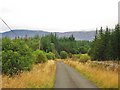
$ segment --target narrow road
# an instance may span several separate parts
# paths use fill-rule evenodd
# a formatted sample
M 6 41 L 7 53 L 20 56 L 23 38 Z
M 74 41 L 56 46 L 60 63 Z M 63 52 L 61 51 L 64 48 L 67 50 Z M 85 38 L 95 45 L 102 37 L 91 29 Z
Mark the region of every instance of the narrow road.
M 56 72 L 56 79 L 54 88 L 97 88 L 93 83 L 86 79 L 82 76 L 76 71 L 74 69 L 67 65 L 62 62 L 57 62 L 56 65 L 57 65 Z

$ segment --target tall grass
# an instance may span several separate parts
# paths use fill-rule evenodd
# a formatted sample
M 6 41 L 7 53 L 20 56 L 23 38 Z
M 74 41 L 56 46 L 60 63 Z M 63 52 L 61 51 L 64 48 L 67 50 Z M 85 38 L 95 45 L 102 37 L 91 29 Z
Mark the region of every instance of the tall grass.
M 2 85 L 3 88 L 52 88 L 54 84 L 55 74 L 56 69 L 54 61 L 50 60 L 52 61 L 48 61 L 47 63 L 34 65 L 34 67 L 30 72 L 28 71 L 29 72 L 24 72 L 19 75 L 17 75 L 13 77 L 10 78 L 10 77 L 3 75 L 2 80 L 3 84 Z
M 102 68 L 92 67 L 88 64 L 84 64 L 77 61 L 67 60 L 69 61 L 65 61 L 65 63 L 71 66 L 81 73 L 82 75 L 86 77 L 90 80 L 94 82 L 98 87 L 103 88 L 118 88 L 118 73 L 116 72 L 111 71 L 109 70 L 110 71 L 105 70 Z
M 0 89 L 2 89 L 2 75 L 0 74 Z M 1 73 L 1 72 L 0 72 Z

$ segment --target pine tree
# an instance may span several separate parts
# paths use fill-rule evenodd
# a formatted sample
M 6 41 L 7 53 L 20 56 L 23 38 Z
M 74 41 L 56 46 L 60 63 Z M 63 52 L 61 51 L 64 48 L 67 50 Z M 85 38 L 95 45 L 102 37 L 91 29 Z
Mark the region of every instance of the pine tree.
M 103 31 L 102 26 L 100 29 L 98 34 L 97 30 L 96 29 L 96 33 L 94 41 L 91 43 L 93 43 L 91 47 L 90 53 L 90 57 L 91 56 L 93 60 L 120 60 L 120 25 L 116 25 L 115 28 L 116 29 L 110 30 L 107 26 L 105 32 Z
M 114 34 L 115 32 L 114 36 L 115 34 L 114 38 L 115 44 L 114 45 L 114 49 L 115 55 L 114 55 L 116 59 L 119 59 L 120 61 L 120 25 L 119 24 L 115 26 L 115 30 Z

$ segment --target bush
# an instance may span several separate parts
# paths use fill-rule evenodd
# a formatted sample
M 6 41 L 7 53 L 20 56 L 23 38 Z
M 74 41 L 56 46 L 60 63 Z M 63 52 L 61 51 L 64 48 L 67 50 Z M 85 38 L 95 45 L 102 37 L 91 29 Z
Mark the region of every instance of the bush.
M 75 54 L 74 53 L 73 58 L 78 59 L 80 59 L 81 54 Z
M 84 63 L 85 62 L 86 62 L 91 59 L 89 55 L 87 54 L 81 54 L 80 59 L 79 61 Z
M 68 55 L 66 51 L 61 51 L 60 54 L 61 59 L 66 59 Z
M 46 52 L 46 56 L 48 60 L 54 60 L 55 58 L 55 54 L 51 52 L 47 53 Z
M 37 50 L 33 52 L 34 57 L 35 59 L 35 63 L 43 63 L 47 61 L 47 58 L 45 52 L 44 52 L 40 50 Z
M 26 43 L 18 39 L 14 40 L 10 40 L 9 38 L 4 38 L 2 44 L 3 45 L 2 50 L 2 72 L 5 74 L 13 76 L 11 75 L 16 74 L 24 70 L 30 70 L 32 67 L 33 61 L 33 57 L 31 51 L 31 49 L 25 44 Z M 9 45 L 8 43 L 9 41 Z
M 80 49 L 81 54 L 84 54 L 88 52 L 88 48 L 86 46 L 82 46 L 78 49 Z

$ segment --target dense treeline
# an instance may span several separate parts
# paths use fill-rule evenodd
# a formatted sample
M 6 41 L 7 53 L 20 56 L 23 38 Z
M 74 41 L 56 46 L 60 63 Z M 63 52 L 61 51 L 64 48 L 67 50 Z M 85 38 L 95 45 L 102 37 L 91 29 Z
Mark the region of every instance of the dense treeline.
M 103 31 L 102 26 L 100 30 L 96 30 L 96 35 L 94 41 L 92 43 L 91 49 L 89 53 L 93 61 L 94 60 L 120 60 L 120 26 L 119 24 L 115 26 L 115 29 L 110 29 L 107 27 L 105 31 L 104 29 Z
M 91 42 L 89 41 L 76 41 L 73 35 L 69 36 L 71 37 L 66 37 L 58 38 L 56 34 L 51 33 L 50 35 L 42 36 L 44 37 L 35 36 L 34 38 L 30 38 L 24 39 L 29 47 L 30 47 L 34 50 L 38 50 L 36 49 L 43 50 L 45 52 L 52 52 L 56 54 L 57 56 L 58 58 L 61 51 L 66 51 L 67 53 L 76 54 L 83 53 L 87 53 L 90 48 Z

